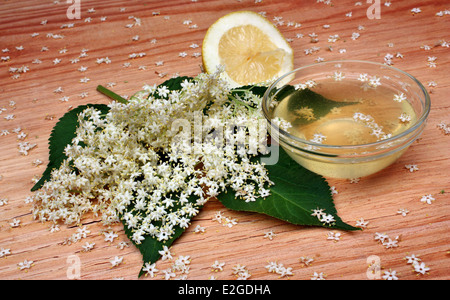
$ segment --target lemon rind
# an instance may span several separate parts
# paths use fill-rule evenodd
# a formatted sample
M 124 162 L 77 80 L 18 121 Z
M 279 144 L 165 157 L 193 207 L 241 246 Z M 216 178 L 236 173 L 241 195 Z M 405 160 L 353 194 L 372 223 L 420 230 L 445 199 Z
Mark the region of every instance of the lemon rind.
M 220 57 L 218 52 L 220 40 L 222 36 L 214 33 L 221 32 L 226 32 L 230 29 L 237 26 L 253 25 L 269 35 L 270 35 L 271 41 L 279 48 L 283 49 L 286 54 L 280 72 L 276 77 L 293 70 L 293 50 L 289 44 L 277 28 L 265 18 L 256 12 L 248 11 L 236 11 L 228 14 L 220 18 L 213 24 L 209 28 L 205 36 L 202 47 L 202 59 L 204 70 L 208 73 L 214 73 L 221 64 Z M 243 85 L 236 82 L 224 71 L 221 76 L 229 83 L 231 87 L 237 87 Z M 261 83 L 253 83 L 249 82 L 248 84 L 263 84 Z

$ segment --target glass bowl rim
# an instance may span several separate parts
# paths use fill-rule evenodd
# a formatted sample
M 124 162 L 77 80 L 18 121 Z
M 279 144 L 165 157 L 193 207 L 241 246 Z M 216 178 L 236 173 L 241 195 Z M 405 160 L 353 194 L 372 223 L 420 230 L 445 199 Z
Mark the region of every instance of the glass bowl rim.
M 269 86 L 263 96 L 262 103 L 262 112 L 270 127 L 278 128 L 279 137 L 284 137 L 290 139 L 288 140 L 284 139 L 286 143 L 291 145 L 292 141 L 316 147 L 320 147 L 321 150 L 328 149 L 354 149 L 370 147 L 374 147 L 391 142 L 393 142 L 403 137 L 408 135 L 416 130 L 426 122 L 431 108 L 431 102 L 429 94 L 426 89 L 420 81 L 410 74 L 400 69 L 380 63 L 376 62 L 361 60 L 333 60 L 329 61 L 321 62 L 307 65 L 297 68 L 279 77 Z M 283 80 L 298 71 L 327 64 L 342 64 L 345 63 L 357 63 L 382 67 L 407 76 L 419 87 L 423 94 L 424 98 L 422 105 L 424 110 L 413 126 L 398 134 L 382 140 L 370 143 L 354 145 L 330 145 L 317 143 L 300 138 L 293 135 L 273 124 L 271 119 L 269 117 L 269 111 L 267 107 L 269 95 L 274 88 Z M 285 83 L 283 86 L 287 85 L 289 83 Z

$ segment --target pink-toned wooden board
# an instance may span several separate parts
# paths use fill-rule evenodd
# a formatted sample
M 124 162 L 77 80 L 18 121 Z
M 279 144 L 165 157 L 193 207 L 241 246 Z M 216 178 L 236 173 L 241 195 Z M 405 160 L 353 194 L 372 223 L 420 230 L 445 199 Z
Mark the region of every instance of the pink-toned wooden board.
M 217 201 L 208 202 L 187 231 L 171 248 L 174 259 L 181 255 L 191 257 L 188 279 L 235 279 L 231 269 L 238 264 L 245 265 L 251 275 L 250 279 L 278 279 L 279 275 L 267 272 L 265 267 L 271 260 L 292 268 L 292 279 L 310 279 L 315 272 L 326 274 L 326 279 L 368 279 L 367 272 L 371 255 L 382 264 L 381 277 L 387 270 L 395 271 L 398 279 L 450 279 L 450 196 L 450 137 L 436 126 L 442 122 L 450 124 L 450 27 L 449 2 L 444 0 L 410 1 L 380 1 L 380 19 L 369 19 L 366 13 L 370 5 L 366 1 L 332 0 L 331 6 L 321 1 L 230 0 L 104 1 L 81 0 L 81 19 L 68 20 L 66 13 L 69 6 L 66 1 L 0 0 L 0 109 L 0 279 L 69 279 L 77 275 L 82 279 L 136 279 L 142 264 L 140 253 L 127 239 L 120 224 L 109 229 L 104 228 L 96 218 L 87 217 L 82 223 L 91 232 L 79 242 L 69 245 L 61 244 L 79 228 L 61 225 L 60 231 L 51 233 L 48 225 L 33 220 L 27 198 L 31 195 L 32 179 L 41 175 L 48 160 L 47 142 L 52 128 L 60 117 L 71 108 L 88 103 L 107 103 L 108 99 L 96 92 L 97 84 L 117 83 L 112 89 L 122 95 L 130 95 L 146 84 L 160 83 L 176 74 L 194 76 L 200 72 L 202 39 L 208 27 L 217 19 L 227 13 L 238 10 L 265 12 L 268 19 L 276 23 L 295 51 L 295 66 L 299 67 L 319 60 L 356 59 L 384 62 L 387 54 L 393 54 L 392 65 L 412 74 L 426 86 L 431 94 L 432 106 L 428 124 L 421 139 L 414 143 L 401 159 L 386 170 L 355 183 L 343 180 L 328 179 L 329 184 L 336 187 L 335 204 L 342 219 L 353 225 L 362 218 L 369 222 L 368 227 L 360 232 L 341 232 L 341 240 L 334 242 L 327 239 L 328 229 L 295 226 L 258 214 L 233 212 L 226 209 Z M 373 238 L 376 232 L 385 233 L 392 238 L 401 236 L 397 248 L 387 249 Z M 418 274 L 404 258 L 413 254 L 419 257 L 429 269 L 425 275 Z M 219 210 L 227 217 L 237 219 L 238 224 L 229 228 L 211 220 Z M 175 262 L 166 260 L 157 262 L 157 279 L 163 278 L 163 272 Z M 19 142 L 37 144 L 26 156 L 19 154 Z M 216 260 L 226 263 L 222 272 L 213 272 L 210 267 Z M 104 241 L 104 230 L 114 232 L 119 236 L 111 242 Z M 29 67 L 17 79 L 10 68 Z M 300 261 L 300 256 L 314 258 L 312 265 L 304 266 Z M 420 202 L 422 196 L 431 194 L 435 200 L 430 204 Z M 87 242 L 96 244 L 92 251 L 84 253 L 82 246 Z M 26 260 L 33 261 L 31 268 L 21 270 L 17 267 Z M 114 269 L 110 262 L 116 256 L 124 260 Z M 197 224 L 207 229 L 204 234 L 193 233 Z M 404 167 L 408 164 L 416 164 L 420 170 L 411 172 Z M 131 53 L 146 53 L 143 58 L 129 59 Z M 276 234 L 272 241 L 263 237 L 269 230 Z M 96 60 L 109 57 L 111 64 L 98 64 Z M 340 39 L 335 42 L 328 42 L 329 36 L 338 34 Z M 308 55 L 305 50 L 320 46 L 318 51 Z M 128 242 L 129 247 L 117 248 L 121 241 Z M 399 208 L 410 212 L 404 216 L 398 213 Z M 314 32 L 319 42 L 310 43 Z M 72 272 L 77 261 L 79 274 Z M 411 13 L 413 8 L 420 8 L 421 13 Z M 34 167 L 36 160 L 44 163 Z M 429 61 L 435 61 L 435 67 L 430 66 Z M 20 132 L 27 135 L 21 140 Z

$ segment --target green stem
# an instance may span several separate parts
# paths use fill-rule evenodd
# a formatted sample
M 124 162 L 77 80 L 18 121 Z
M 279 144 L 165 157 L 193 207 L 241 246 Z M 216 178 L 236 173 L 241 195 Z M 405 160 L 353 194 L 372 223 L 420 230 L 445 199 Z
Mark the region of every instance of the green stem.
M 243 101 L 237 98 L 232 94 L 229 95 L 229 96 L 234 103 L 235 101 L 235 104 L 243 105 L 244 106 L 249 110 L 254 110 L 256 109 L 252 107 Z
M 98 91 L 103 94 L 107 96 L 112 99 L 124 104 L 127 104 L 128 102 L 128 101 L 119 95 L 104 87 L 100 85 L 97 86 L 97 91 Z

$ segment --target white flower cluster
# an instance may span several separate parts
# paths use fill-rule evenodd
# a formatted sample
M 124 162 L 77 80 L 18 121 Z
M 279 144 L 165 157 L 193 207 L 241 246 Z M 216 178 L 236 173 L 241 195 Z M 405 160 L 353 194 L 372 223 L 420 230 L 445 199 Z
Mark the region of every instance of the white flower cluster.
M 325 209 L 321 209 L 317 208 L 312 210 L 314 212 L 310 215 L 317 217 L 318 220 L 325 225 L 334 225 L 336 221 L 333 215 L 325 213 L 324 210 Z
M 369 134 L 376 136 L 379 141 L 384 140 L 389 138 L 393 135 L 389 133 L 387 134 L 383 131 L 383 127 L 377 124 L 372 116 L 363 114 L 364 113 L 362 113 L 358 112 L 354 113 L 353 118 L 356 122 L 361 122 L 367 126 L 369 128 L 373 131 Z
M 269 273 L 275 273 L 280 275 L 280 277 L 286 277 L 294 275 L 292 272 L 293 268 L 291 267 L 285 267 L 282 263 L 278 263 L 275 261 L 270 261 L 265 267 Z
M 214 197 L 230 188 L 236 193 L 236 197 L 249 202 L 269 195 L 268 187 L 271 183 L 264 165 L 250 160 L 252 156 L 265 151 L 267 133 L 256 126 L 262 123 L 262 115 L 256 105 L 261 99 L 250 92 L 232 93 L 224 81 L 219 78 L 220 72 L 211 75 L 201 74 L 192 80 L 185 79 L 178 90 L 162 85 L 146 86 L 125 104 L 116 102 L 111 103 L 106 116 L 94 108 L 88 108 L 78 115 L 78 126 L 75 139 L 65 149 L 66 159 L 59 169 L 53 170 L 51 177 L 34 196 L 33 216 L 43 221 L 78 223 L 87 211 L 99 215 L 106 226 L 121 219 L 132 234 L 132 240 L 138 245 L 148 236 L 163 241 L 172 238 L 177 228 L 187 228 L 191 220 L 210 197 Z
M 398 243 L 400 240 L 400 236 L 397 236 L 393 239 L 390 238 L 387 234 L 381 233 L 376 232 L 374 238 L 374 239 L 378 241 L 387 249 L 394 248 L 398 247 Z

